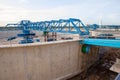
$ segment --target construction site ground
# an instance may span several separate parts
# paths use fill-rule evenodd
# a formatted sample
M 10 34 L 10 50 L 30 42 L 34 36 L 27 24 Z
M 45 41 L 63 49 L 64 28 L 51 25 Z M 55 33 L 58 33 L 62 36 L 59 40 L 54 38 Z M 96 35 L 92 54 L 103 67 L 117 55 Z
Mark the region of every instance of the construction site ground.
M 100 58 L 99 61 L 96 62 L 96 63 L 86 70 L 78 75 L 75 76 L 70 79 L 67 80 L 115 80 L 115 79 L 118 74 L 117 72 L 113 71 L 110 70 L 110 69 L 112 66 L 116 61 L 116 59 L 120 59 L 120 49 L 112 48 L 106 48 L 107 50 L 102 54 L 100 54 Z M 120 70 L 120 65 L 119 68 Z

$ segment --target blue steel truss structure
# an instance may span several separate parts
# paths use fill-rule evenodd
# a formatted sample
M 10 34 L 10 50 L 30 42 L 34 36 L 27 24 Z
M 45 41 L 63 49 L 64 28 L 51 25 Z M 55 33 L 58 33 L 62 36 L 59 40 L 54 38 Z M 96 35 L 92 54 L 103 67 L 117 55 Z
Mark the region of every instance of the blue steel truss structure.
M 6 25 L 7 27 L 12 26 L 17 27 L 21 29 L 22 26 L 23 28 L 23 30 L 36 30 L 41 31 L 54 32 L 69 33 L 74 34 L 78 34 L 82 36 L 85 35 L 89 35 L 89 29 L 83 24 L 81 20 L 73 18 L 68 18 L 70 19 L 62 19 L 58 20 L 44 21 L 36 22 L 32 22 L 28 20 L 23 20 L 19 23 L 15 24 L 8 24 Z
M 68 33 L 75 34 L 79 34 L 80 36 L 89 35 L 89 28 L 84 25 L 81 20 L 73 18 L 68 18 L 70 19 L 62 19 L 58 20 L 44 21 L 36 22 L 32 22 L 28 20 L 23 20 L 19 23 L 15 24 L 7 24 L 7 27 L 11 26 L 16 27 L 23 30 L 23 31 L 26 30 L 36 30 L 40 31 L 55 32 Z M 120 48 L 120 40 L 118 40 L 112 39 L 114 40 L 108 39 L 89 39 L 89 38 L 87 39 L 83 38 L 85 39 L 79 42 L 81 43 L 89 45 L 105 46 L 111 47 Z M 22 33 L 28 35 L 30 34 Z M 94 26 L 96 26 L 95 24 Z

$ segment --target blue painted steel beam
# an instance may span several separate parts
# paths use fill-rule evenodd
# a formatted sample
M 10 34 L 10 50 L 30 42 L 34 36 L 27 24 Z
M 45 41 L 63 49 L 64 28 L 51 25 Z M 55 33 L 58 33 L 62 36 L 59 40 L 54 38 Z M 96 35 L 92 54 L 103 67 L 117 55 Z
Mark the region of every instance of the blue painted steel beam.
M 62 19 L 58 20 L 44 21 L 36 22 L 32 22 L 28 20 L 23 20 L 18 24 L 9 24 L 6 26 L 10 25 L 9 26 L 11 25 L 14 26 L 12 25 L 16 26 L 20 26 L 24 27 L 24 30 L 27 30 L 25 29 L 30 30 L 34 30 L 43 31 L 54 32 L 69 33 L 74 34 L 78 34 L 82 36 L 85 35 L 89 35 L 89 31 L 86 27 L 81 21 L 81 20 L 73 18 L 68 18 L 70 19 Z
M 109 47 L 120 48 L 120 40 L 110 39 L 92 39 L 86 38 L 80 41 L 81 44 L 86 44 L 100 46 L 104 46 Z

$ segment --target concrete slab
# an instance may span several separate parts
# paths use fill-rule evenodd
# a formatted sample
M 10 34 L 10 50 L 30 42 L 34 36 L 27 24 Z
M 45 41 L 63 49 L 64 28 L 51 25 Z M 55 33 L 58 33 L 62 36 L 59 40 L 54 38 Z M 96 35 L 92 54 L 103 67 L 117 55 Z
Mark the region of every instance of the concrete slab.
M 116 64 L 112 65 L 113 66 L 109 69 L 115 72 L 120 73 L 120 59 L 117 58 L 115 63 Z

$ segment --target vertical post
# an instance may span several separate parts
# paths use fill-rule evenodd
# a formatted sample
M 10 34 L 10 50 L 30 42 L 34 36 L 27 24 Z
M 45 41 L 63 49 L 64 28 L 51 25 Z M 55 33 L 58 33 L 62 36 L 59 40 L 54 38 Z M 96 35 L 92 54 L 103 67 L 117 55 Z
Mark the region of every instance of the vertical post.
M 49 38 L 49 33 L 47 31 L 47 41 Z
M 57 40 L 57 33 L 55 31 L 55 40 Z
M 46 34 L 44 37 L 44 40 L 46 43 L 47 39 Z
M 55 39 L 54 36 L 54 32 L 52 32 L 52 39 L 54 40 Z

